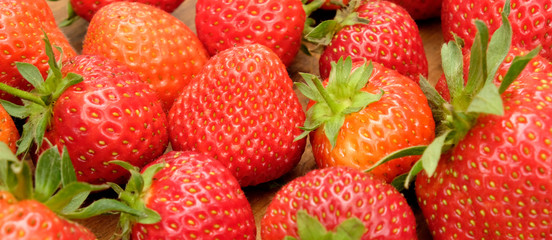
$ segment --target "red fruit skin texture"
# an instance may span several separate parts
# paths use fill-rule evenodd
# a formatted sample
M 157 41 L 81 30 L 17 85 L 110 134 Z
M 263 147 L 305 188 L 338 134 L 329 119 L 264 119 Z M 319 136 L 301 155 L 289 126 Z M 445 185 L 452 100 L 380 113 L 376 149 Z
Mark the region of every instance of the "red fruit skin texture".
M 14 62 L 24 62 L 32 64 L 37 67 L 45 79 L 47 75 L 48 65 L 48 57 L 45 52 L 45 47 L 43 39 L 44 35 L 43 30 L 48 36 L 52 45 L 60 47 L 63 51 L 64 60 L 76 55 L 76 53 L 69 43 L 66 37 L 57 26 L 52 12 L 49 6 L 45 0 L 3 0 L 0 4 L 0 82 L 22 90 L 29 91 L 33 88 L 20 74 L 15 66 Z M 22 103 L 20 99 L 3 91 L 0 91 L 0 98 L 9 101 L 19 104 Z M 54 51 L 57 60 L 60 56 L 58 51 Z
M 171 151 L 150 164 L 164 163 L 165 167 L 155 175 L 151 187 L 145 194 L 146 206 L 158 212 L 162 219 L 158 224 L 134 224 L 132 231 L 132 238 L 137 240 L 150 239 L 256 239 L 256 228 L 253 214 L 249 203 L 238 182 L 232 175 L 221 163 L 206 155 L 194 152 L 185 152 Z
M 547 59 L 552 60 L 552 34 L 549 33 L 552 26 L 552 0 L 511 0 L 511 11 L 508 18 L 512 26 L 513 35 L 512 46 L 531 50 L 540 45 L 542 48 L 541 55 Z M 473 38 L 475 37 L 476 29 L 473 23 L 476 19 L 482 20 L 488 26 L 491 34 L 501 26 L 501 14 L 505 1 L 503 0 L 485 0 L 481 1 L 477 0 L 462 1 L 458 0 L 443 0 L 441 20 L 443 35 L 445 42 L 453 39 L 453 33 L 463 39 L 465 43 L 465 49 L 469 49 L 473 43 Z
M 14 122 L 10 115 L 8 114 L 2 105 L 0 105 L 0 142 L 4 142 L 10 149 L 13 153 L 16 153 L 17 145 L 16 143 L 20 136 L 17 128 L 16 127 Z
M 370 23 L 366 24 L 358 24 L 346 27 L 341 30 L 335 35 L 331 42 L 324 50 L 319 61 L 320 77 L 327 78 L 331 69 L 331 62 L 337 62 L 339 58 L 350 56 L 354 62 L 365 59 L 380 63 L 389 68 L 393 69 L 417 82 L 419 81 L 419 76 L 421 75 L 427 78 L 428 74 L 428 67 L 425 52 L 418 28 L 415 22 L 403 8 L 393 3 L 385 1 L 364 2 L 357 10 L 359 16 L 369 19 Z
M 18 201 L 9 193 L 4 191 L 0 191 L 0 239 L 7 240 L 15 239 L 20 240 L 58 239 L 63 240 L 93 240 L 97 239 L 92 232 L 83 226 L 77 223 L 69 221 L 57 216 L 53 211 L 49 210 L 46 206 L 39 202 L 34 200 L 28 200 Z
M 293 61 L 300 48 L 303 30 L 306 18 L 301 1 L 297 0 L 253 0 L 249 1 L 239 0 L 198 0 L 196 7 L 196 18 L 195 22 L 198 36 L 207 49 L 211 56 L 216 54 L 221 51 L 232 47 L 236 45 L 256 43 L 264 45 L 268 47 L 277 54 L 285 65 L 289 66 Z
M 505 111 L 504 116 L 486 115 L 479 117 L 476 125 L 458 145 L 442 157 L 434 175 L 430 178 L 424 173 L 418 176 L 416 183 L 416 194 L 421 208 L 435 239 L 449 239 L 453 236 L 462 239 L 552 239 L 552 232 L 549 224 L 552 219 L 550 211 L 552 198 L 549 193 L 552 188 L 552 116 L 552 109 L 549 104 L 552 100 L 550 62 L 542 57 L 533 59 L 515 82 L 502 95 Z M 512 51 L 494 79 L 498 82 L 505 75 L 507 66 L 511 63 L 513 56 Z
M 107 162 L 114 160 L 126 161 L 137 167 L 142 167 L 162 154 L 168 145 L 167 118 L 155 93 L 149 86 L 140 80 L 138 74 L 132 71 L 125 65 L 101 56 L 81 55 L 70 59 L 64 66 L 62 70 L 64 74 L 71 72 L 82 75 L 84 80 L 65 91 L 53 107 L 53 115 L 50 128 L 46 132 L 46 138 L 61 149 L 64 144 L 67 148 L 77 174 L 78 180 L 93 183 L 113 182 L 124 183 L 128 177 L 128 172 L 119 166 Z
M 407 10 L 411 17 L 415 20 L 421 20 L 433 18 L 437 18 L 441 16 L 441 12 L 442 0 L 387 0 L 393 2 L 401 6 Z
M 435 125 L 429 105 L 419 85 L 395 71 L 388 69 L 377 63 L 373 63 L 373 72 L 368 83 L 362 90 L 370 93 L 377 94 L 383 89 L 384 94 L 380 101 L 372 103 L 359 112 L 347 115 L 345 121 L 338 135 L 336 145 L 333 149 L 322 127 L 310 133 L 310 140 L 314 157 L 318 167 L 339 166 L 343 165 L 353 167 L 362 170 L 368 169 L 385 156 L 398 150 L 409 147 L 429 144 L 434 138 Z M 412 166 L 420 157 L 417 156 L 399 158 L 379 166 L 370 172 L 390 183 L 396 176 L 408 172 Z M 354 68 L 358 67 L 363 62 L 354 62 Z
M 179 7 L 184 0 L 70 0 L 71 5 L 73 9 L 77 15 L 83 18 L 87 21 L 91 21 L 92 18 L 97 11 L 101 8 L 105 6 L 114 2 L 124 1 L 133 2 L 138 2 L 154 6 L 159 8 L 167 12 L 172 13 L 175 9 Z
M 136 2 L 115 2 L 99 10 L 90 23 L 83 44 L 83 54 L 102 55 L 126 64 L 134 71 L 138 73 L 143 81 L 147 82 L 155 91 L 162 102 L 164 110 L 168 111 L 184 86 L 198 73 L 209 57 L 204 47 L 195 34 L 182 22 L 165 11 L 152 6 Z
M 263 240 L 282 239 L 286 236 L 298 237 L 296 219 L 297 211 L 301 209 L 314 216 L 329 230 L 334 230 L 336 226 L 350 217 L 356 217 L 362 221 L 367 230 L 361 239 L 417 239 L 416 232 L 416 222 L 413 212 L 402 195 L 396 189 L 371 175 L 363 173 L 355 169 L 344 167 L 333 167 L 314 170 L 301 177 L 294 179 L 279 190 L 268 207 L 261 223 L 261 235 Z
M 306 140 L 293 141 L 302 132 L 298 127 L 304 123 L 305 114 L 295 92 L 285 67 L 277 56 L 267 47 L 257 44 L 250 44 L 227 49 L 214 56 L 205 66 L 189 86 L 184 89 L 169 113 L 169 131 L 171 146 L 176 150 L 191 150 L 205 153 L 222 162 L 238 180 L 242 186 L 255 185 L 275 179 L 292 169 L 300 160 L 306 144 Z

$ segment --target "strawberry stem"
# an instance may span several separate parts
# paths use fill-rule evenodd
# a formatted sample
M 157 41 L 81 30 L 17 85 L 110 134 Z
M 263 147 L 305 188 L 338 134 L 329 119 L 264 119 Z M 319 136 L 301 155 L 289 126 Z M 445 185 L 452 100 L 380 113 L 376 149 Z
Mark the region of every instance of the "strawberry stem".
M 12 95 L 32 102 L 42 106 L 46 106 L 46 103 L 39 97 L 29 92 L 21 90 L 3 83 L 0 83 L 0 90 L 4 91 Z
M 322 84 L 322 82 L 317 79 L 317 80 L 314 81 L 314 83 L 317 89 L 324 100 L 329 107 L 333 115 L 339 114 L 342 110 L 342 108 L 339 103 L 335 101 L 324 87 Z

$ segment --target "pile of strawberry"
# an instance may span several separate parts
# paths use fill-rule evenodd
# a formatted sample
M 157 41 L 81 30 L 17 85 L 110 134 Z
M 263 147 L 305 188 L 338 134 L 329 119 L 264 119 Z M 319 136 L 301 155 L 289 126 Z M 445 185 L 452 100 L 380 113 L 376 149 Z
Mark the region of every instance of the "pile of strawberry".
M 552 1 L 461 1 L 457 0 L 407 1 L 364 0 L 339 1 L 329 0 L 196 0 L 195 32 L 171 14 L 183 0 L 82 0 L 68 1 L 69 17 L 63 24 L 89 20 L 81 49 L 76 51 L 59 28 L 46 0 L 0 0 L 0 239 L 97 239 L 93 232 L 73 220 L 108 214 L 119 214 L 118 239 L 418 239 L 414 209 L 419 207 L 434 239 L 552 239 L 552 197 L 547 193 L 552 187 Z M 304 154 L 313 154 L 317 168 L 282 185 L 257 224 L 243 187 L 265 186 L 294 169 Z M 441 51 L 443 75 L 434 86 L 428 82 L 428 64 L 416 20 L 440 17 L 446 42 Z M 302 80 L 294 82 L 288 73 L 301 50 L 319 61 L 319 72 L 300 73 Z M 417 199 L 407 202 L 405 188 L 412 188 Z M 332 19 L 311 18 L 317 12 Z M 105 198 L 109 191 L 116 193 L 117 198 Z

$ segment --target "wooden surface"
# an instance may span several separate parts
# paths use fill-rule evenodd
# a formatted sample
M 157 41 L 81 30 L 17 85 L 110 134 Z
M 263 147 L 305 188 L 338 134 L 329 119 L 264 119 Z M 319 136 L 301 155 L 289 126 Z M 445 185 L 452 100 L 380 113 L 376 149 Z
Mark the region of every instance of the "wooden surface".
M 255 214 L 255 218 L 257 225 L 257 239 L 260 239 L 260 221 L 264 213 L 272 198 L 279 188 L 292 179 L 305 173 L 315 168 L 315 164 L 311 150 L 310 145 L 308 145 L 299 164 L 290 172 L 277 180 L 257 186 L 244 188 L 244 190 Z M 432 19 L 417 22 L 419 27 L 429 65 L 429 78 L 430 82 L 436 82 L 442 73 L 439 54 L 440 49 L 443 42 L 441 32 L 439 19 Z M 99 239 L 109 239 L 113 234 L 115 230 L 117 222 L 117 215 L 98 216 L 81 222 L 91 229 Z M 293 65 L 288 68 L 290 75 L 294 81 L 300 81 L 299 72 L 307 72 L 318 74 L 318 60 L 316 56 L 307 56 L 300 53 L 297 57 Z M 89 23 L 81 19 L 72 25 L 62 29 L 75 49 L 80 52 L 88 24 Z M 195 25 L 194 21 L 196 0 L 187 0 L 172 14 L 182 21 L 193 30 L 195 31 Z M 413 192 L 409 191 L 404 193 L 412 207 L 417 217 L 418 225 L 417 227 L 419 239 L 431 239 L 431 238 L 419 209 L 417 207 Z M 61 0 L 56 2 L 49 2 L 58 24 L 67 16 L 66 9 L 67 0 Z M 299 95 L 301 101 L 306 104 L 306 99 L 300 94 Z

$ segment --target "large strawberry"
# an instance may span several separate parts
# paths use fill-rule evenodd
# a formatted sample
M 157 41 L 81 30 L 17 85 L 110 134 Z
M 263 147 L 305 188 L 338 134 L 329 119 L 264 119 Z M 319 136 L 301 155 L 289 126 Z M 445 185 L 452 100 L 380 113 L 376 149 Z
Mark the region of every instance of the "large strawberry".
M 4 108 L 1 104 L 0 107 L 0 142 L 4 142 L 10 148 L 13 153 L 16 153 L 16 147 L 17 147 L 16 143 L 18 140 L 20 135 L 12 118 Z
M 133 239 L 256 239 L 256 229 L 252 210 L 239 184 L 229 171 L 218 161 L 201 153 L 171 151 L 144 168 L 141 175 L 130 166 L 126 166 L 133 174 L 131 180 L 124 191 L 115 186 L 122 201 L 147 214 L 140 216 L 124 214 L 121 217 L 121 223 L 124 239 L 131 235 Z
M 4 143 L 0 142 L 0 170 L 0 239 L 6 240 L 13 239 L 23 240 L 46 239 L 59 239 L 70 240 L 74 239 L 89 240 L 97 239 L 91 231 L 83 226 L 70 220 L 85 218 L 113 211 L 125 212 L 136 215 L 140 213 L 114 200 L 108 199 L 97 200 L 84 209 L 80 207 L 91 192 L 108 188 L 110 186 L 104 185 L 96 186 L 76 181 L 76 177 L 69 158 L 65 150 L 61 156 L 56 148 L 51 148 L 45 151 L 40 157 L 33 174 L 30 164 L 26 161 L 18 160 Z
M 125 65 L 101 56 L 80 55 L 70 59 L 60 70 L 59 65 L 52 61 L 51 73 L 45 82 L 40 77 L 32 74 L 34 67 L 26 64 L 17 64 L 21 71 L 36 87 L 33 93 L 25 93 L 22 97 L 29 100 L 25 106 L 4 105 L 10 113 L 18 117 L 28 119 L 23 131 L 18 152 L 27 151 L 33 143 L 39 146 L 57 145 L 60 149 L 66 145 L 74 163 L 79 180 L 94 183 L 109 181 L 123 183 L 128 176 L 127 172 L 118 166 L 107 164 L 111 160 L 124 160 L 140 168 L 163 153 L 168 144 L 167 121 L 159 100 L 149 86 L 140 80 L 139 76 Z
M 43 76 L 46 77 L 48 66 L 48 57 L 44 50 L 43 31 L 48 34 L 53 44 L 61 48 L 64 53 L 63 59 L 70 58 L 76 54 L 66 38 L 57 26 L 52 12 L 45 0 L 4 0 L 0 2 L 0 24 L 1 28 L 0 35 L 0 82 L 19 89 L 27 91 L 32 89 L 32 85 L 28 84 L 18 71 L 14 63 L 17 61 L 29 63 L 35 65 Z M 16 103 L 21 103 L 20 99 L 12 95 L 8 94 L 0 88 L 0 98 Z M 60 52 L 55 51 L 56 58 L 60 58 Z
M 300 0 L 277 0 L 253 1 L 199 0 L 196 5 L 196 25 L 198 37 L 205 45 L 210 54 L 214 55 L 223 50 L 241 44 L 246 44 L 256 43 L 264 45 L 273 50 L 281 59 L 286 66 L 289 66 L 293 61 L 301 45 L 302 34 L 304 27 L 307 15 Z
M 501 13 L 506 0 L 472 0 L 468 1 L 454 0 L 443 0 L 442 11 L 442 29 L 445 41 L 453 40 L 455 35 L 463 39 L 467 50 L 472 45 L 476 30 L 474 20 L 478 19 L 483 21 L 489 28 L 491 33 L 495 32 L 501 24 Z M 552 61 L 552 34 L 549 33 L 552 26 L 552 0 L 546 0 L 531 1 L 521 0 L 512 0 L 510 4 L 512 13 L 509 16 L 513 32 L 513 46 L 528 49 L 532 49 L 540 45 L 543 48 L 540 55 Z
M 301 177 L 294 179 L 279 190 L 268 207 L 261 223 L 261 235 L 263 240 L 282 239 L 286 236 L 297 237 L 304 240 L 312 239 L 416 239 L 416 224 L 413 212 L 402 195 L 395 188 L 381 180 L 355 169 L 344 167 L 334 167 L 330 168 L 314 170 Z M 326 233 L 325 229 L 336 231 L 331 238 L 332 233 Z
M 428 95 L 440 113 L 441 133 L 422 155 L 421 164 L 425 170 L 416 180 L 416 194 L 421 208 L 435 239 L 448 239 L 452 236 L 461 239 L 552 239 L 552 233 L 548 224 L 551 218 L 549 211 L 552 199 L 546 190 L 552 188 L 552 152 L 550 147 L 552 136 L 552 107 L 548 104 L 552 99 L 552 92 L 549 87 L 552 76 L 544 70 L 550 69 L 550 62 L 541 57 L 535 57 L 538 51 L 532 51 L 524 56 L 512 56 L 519 54 L 519 50 L 509 51 L 512 38 L 512 30 L 507 18 L 510 9 L 507 3 L 502 16 L 503 26 L 496 31 L 487 46 L 490 33 L 483 22 L 477 20 L 478 31 L 471 52 L 467 82 L 463 82 L 464 74 L 460 44 L 454 41 L 443 46 L 443 68 L 447 79 L 451 98 L 449 103 L 439 96 L 434 89 L 428 88 Z
M 167 12 L 172 13 L 175 9 L 179 7 L 184 0 L 70 0 L 68 6 L 70 15 L 68 17 L 62 25 L 66 25 L 70 24 L 74 21 L 80 16 L 87 21 L 91 21 L 91 20 L 96 12 L 103 7 L 114 2 L 123 1 L 135 2 L 139 2 L 157 7 Z
M 301 158 L 305 145 L 305 140 L 293 141 L 302 131 L 297 127 L 305 120 L 305 113 L 292 87 L 292 82 L 285 67 L 276 54 L 267 47 L 257 44 L 252 44 L 235 47 L 222 51 L 211 59 L 189 85 L 185 87 L 169 113 L 169 130 L 171 145 L 175 150 L 191 150 L 203 152 L 217 159 L 230 169 L 243 186 L 259 184 L 279 177 L 293 168 Z
M 364 170 L 369 168 L 389 154 L 401 149 L 419 145 L 426 145 L 433 140 L 435 127 L 431 111 L 426 98 L 418 85 L 406 77 L 377 63 L 367 65 L 362 62 L 357 62 L 353 64 L 351 58 L 334 63 L 325 89 L 316 76 L 303 74 L 307 84 L 298 84 L 300 90 L 312 101 L 308 110 L 304 128 L 304 136 L 310 132 L 310 138 L 315 159 L 318 166 L 323 167 L 345 165 Z M 390 182 L 397 176 L 408 171 L 419 157 L 404 157 L 387 163 L 373 170 L 372 173 Z
M 83 54 L 102 55 L 126 64 L 156 91 L 163 104 L 163 108 L 167 111 L 182 89 L 199 71 L 207 60 L 208 55 L 202 44 L 191 30 L 182 22 L 168 13 L 155 7 L 141 3 L 133 2 L 115 2 L 99 10 L 90 23 L 83 45 Z
M 417 83 L 421 75 L 427 78 L 428 72 L 427 60 L 417 25 L 407 12 L 402 7 L 387 1 L 373 1 L 363 2 L 356 0 L 350 3 L 348 8 L 340 11 L 334 20 L 329 20 L 320 24 L 312 31 L 306 35 L 306 39 L 325 46 L 319 61 L 320 74 L 322 78 L 327 78 L 331 69 L 331 63 L 349 56 L 355 61 L 365 59 L 377 62 L 400 73 L 409 77 Z

